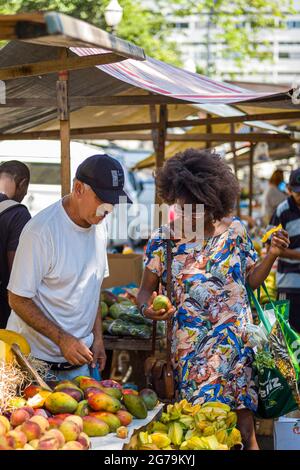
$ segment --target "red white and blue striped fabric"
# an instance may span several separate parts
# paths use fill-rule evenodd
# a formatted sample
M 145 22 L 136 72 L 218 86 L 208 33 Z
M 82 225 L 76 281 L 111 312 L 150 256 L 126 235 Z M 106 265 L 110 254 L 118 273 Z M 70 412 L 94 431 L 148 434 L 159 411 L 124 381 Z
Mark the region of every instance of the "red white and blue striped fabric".
M 202 75 L 196 74 L 154 59 L 148 56 L 145 61 L 140 61 L 129 59 L 116 63 L 96 66 L 101 70 L 117 79 L 139 88 L 170 97 L 183 100 L 190 101 L 194 103 L 235 103 L 264 97 L 274 95 L 274 92 L 266 93 L 259 93 L 248 90 L 222 82 L 216 81 Z M 71 47 L 70 49 L 79 56 L 85 56 L 106 53 L 109 51 L 97 48 L 85 48 Z

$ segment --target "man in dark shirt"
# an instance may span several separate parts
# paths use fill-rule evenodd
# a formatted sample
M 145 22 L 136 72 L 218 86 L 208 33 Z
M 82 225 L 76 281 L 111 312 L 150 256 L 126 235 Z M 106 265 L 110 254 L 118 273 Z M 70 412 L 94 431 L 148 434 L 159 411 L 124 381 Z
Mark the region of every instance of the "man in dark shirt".
M 292 327 L 300 333 L 300 168 L 291 173 L 288 187 L 289 197 L 278 206 L 271 220 L 270 224 L 274 226 L 281 224 L 289 234 L 290 244 L 289 248 L 282 250 L 278 263 L 277 272 L 277 280 L 278 296 L 280 300 L 288 299 L 290 302 L 290 311 L 289 320 Z
M 31 217 L 27 208 L 20 204 L 27 192 L 30 178 L 30 173 L 28 167 L 24 164 L 18 161 L 9 161 L 4 163 L 0 164 L 0 328 L 5 328 L 11 310 L 8 303 L 7 294 L 7 287 L 14 258 L 19 241 L 20 234 L 28 221 Z

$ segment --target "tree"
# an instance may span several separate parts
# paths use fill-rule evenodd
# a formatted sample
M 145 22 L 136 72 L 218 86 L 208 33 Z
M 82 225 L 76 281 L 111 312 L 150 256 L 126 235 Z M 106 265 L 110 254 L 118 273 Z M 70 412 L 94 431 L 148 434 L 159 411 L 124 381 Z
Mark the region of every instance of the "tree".
M 170 26 L 161 12 L 152 10 L 142 6 L 140 0 L 119 0 L 120 5 L 123 7 L 123 18 L 117 30 L 117 36 L 132 42 L 144 48 L 145 52 L 152 57 L 176 65 L 181 66 L 180 54 L 175 43 L 168 40 L 171 31 Z M 110 0 L 9 0 L 0 0 L 0 13 L 3 14 L 15 13 L 27 11 L 58 11 L 91 23 L 103 29 L 107 28 L 105 23 L 104 14 L 104 10 Z
M 206 38 L 207 44 L 207 53 L 208 70 L 214 65 L 210 63 L 210 53 L 209 48 L 211 40 L 211 30 L 213 26 L 217 26 L 220 31 L 213 39 L 223 44 L 222 53 L 223 57 L 233 57 L 237 64 L 242 66 L 243 61 L 254 57 L 260 60 L 265 60 L 272 56 L 271 52 L 268 48 L 269 43 L 267 40 L 263 41 L 260 36 L 265 29 L 270 29 L 284 27 L 282 20 L 286 14 L 294 12 L 293 5 L 293 0 L 183 0 L 172 0 L 168 5 L 166 11 L 175 15 L 183 17 L 189 15 L 197 14 L 207 30 Z M 156 0 L 160 9 L 166 8 L 166 0 Z

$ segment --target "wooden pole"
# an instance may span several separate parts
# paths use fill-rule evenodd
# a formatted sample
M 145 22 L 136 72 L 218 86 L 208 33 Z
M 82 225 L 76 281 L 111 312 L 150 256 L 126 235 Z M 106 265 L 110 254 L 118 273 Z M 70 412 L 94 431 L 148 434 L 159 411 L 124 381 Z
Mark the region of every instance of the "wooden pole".
M 167 124 L 167 105 L 160 105 L 159 112 L 159 125 L 157 143 L 157 147 L 155 157 L 156 169 L 160 168 L 163 166 L 165 159 L 165 146 L 166 142 Z M 155 203 L 156 205 L 161 203 L 156 187 L 155 192 Z M 160 227 L 162 221 L 162 215 L 160 211 L 157 219 L 155 215 L 155 221 L 157 220 Z
M 254 160 L 254 145 L 252 142 L 250 145 L 250 151 L 249 170 L 249 208 L 248 213 L 250 217 L 252 217 L 252 213 L 253 195 L 253 180 Z
M 208 122 L 207 126 L 206 124 L 206 130 L 207 134 L 211 134 L 212 132 L 212 127 L 211 123 Z M 206 143 L 206 149 L 211 148 L 212 145 L 211 144 L 208 140 Z M 212 117 L 211 114 L 207 114 L 207 119 L 210 119 Z
M 61 196 L 63 197 L 70 193 L 71 166 L 70 161 L 70 126 L 69 113 L 68 90 L 68 71 L 59 72 L 57 84 L 57 103 L 58 117 L 60 121 L 60 129 L 61 151 Z M 62 56 L 67 56 L 67 51 L 63 48 Z
M 232 142 L 231 145 L 231 149 L 233 154 L 233 158 L 234 172 L 237 179 L 238 179 L 238 167 L 237 160 L 236 147 L 235 142 Z M 237 201 L 236 212 L 238 217 L 240 217 L 240 192 L 237 197 Z M 233 123 L 230 125 L 231 135 L 234 135 L 235 131 L 235 127 Z

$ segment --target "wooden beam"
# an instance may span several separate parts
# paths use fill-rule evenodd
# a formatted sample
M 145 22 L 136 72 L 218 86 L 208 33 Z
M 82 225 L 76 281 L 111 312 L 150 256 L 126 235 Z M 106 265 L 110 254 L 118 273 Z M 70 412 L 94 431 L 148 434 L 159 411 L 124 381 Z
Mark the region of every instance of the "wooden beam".
M 130 105 L 139 106 L 161 104 L 191 104 L 190 102 L 178 100 L 162 95 L 119 95 L 114 96 L 69 96 L 69 103 L 71 107 L 98 106 L 126 106 Z M 35 107 L 40 108 L 45 107 L 47 108 L 56 106 L 55 99 L 51 98 L 7 98 L 6 103 L 0 104 L 0 107 L 10 107 L 33 108 Z
M 170 134 L 166 134 L 166 141 L 171 142 L 190 142 L 197 143 L 205 141 L 214 142 L 260 142 L 283 143 L 299 143 L 300 139 L 293 138 L 288 135 L 261 133 L 234 134 L 236 135 L 224 134 Z M 99 128 L 87 128 L 85 129 L 71 129 L 71 139 L 86 139 L 84 138 L 95 139 L 122 140 L 129 140 L 152 141 L 151 133 L 116 132 L 99 132 Z M 40 131 L 17 133 L 10 133 L 0 134 L 0 140 L 14 140 L 59 139 L 59 130 L 54 130 L 52 131 Z
M 40 13 L 28 13 L 20 15 L 0 15 L 0 39 L 10 40 L 17 39 L 38 44 L 62 47 L 94 47 L 104 49 L 117 54 L 123 56 L 137 60 L 145 60 L 145 54 L 142 48 L 122 39 L 116 37 L 90 24 L 78 19 L 70 17 L 64 14 L 55 12 L 44 12 Z
M 80 57 L 68 57 L 65 59 L 57 59 L 32 63 L 11 66 L 0 69 L 0 80 L 6 80 L 24 77 L 35 76 L 51 73 L 58 72 L 62 70 L 72 70 L 86 68 L 93 66 L 114 63 L 122 61 L 127 58 L 113 53 L 105 53 L 90 56 Z
M 60 121 L 60 129 L 61 151 L 61 196 L 63 197 L 70 193 L 71 166 L 70 157 L 70 125 L 69 114 L 68 91 L 68 72 L 64 71 L 59 73 L 59 79 L 57 82 L 57 103 L 58 117 Z M 62 55 L 67 55 L 66 50 L 62 50 Z
M 199 125 L 237 123 L 244 122 L 262 120 L 260 121 L 292 119 L 300 117 L 300 111 L 289 112 L 261 113 L 250 115 L 245 114 L 241 116 L 219 117 L 215 117 L 203 119 L 184 120 L 174 121 L 168 121 L 167 128 L 181 127 L 194 127 Z

